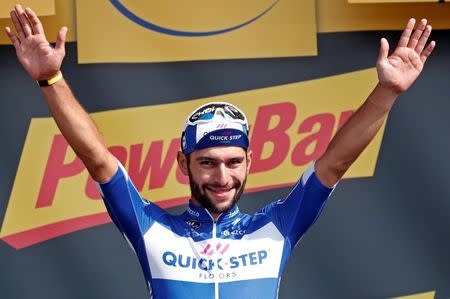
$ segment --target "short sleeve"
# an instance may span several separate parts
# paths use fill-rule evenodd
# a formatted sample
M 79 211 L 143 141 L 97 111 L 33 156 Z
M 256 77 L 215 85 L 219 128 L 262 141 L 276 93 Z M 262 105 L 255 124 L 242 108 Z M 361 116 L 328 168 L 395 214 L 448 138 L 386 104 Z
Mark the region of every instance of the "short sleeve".
M 327 200 L 334 189 L 323 185 L 317 177 L 315 171 L 314 162 L 305 172 L 286 198 L 272 203 L 264 207 L 261 211 L 271 218 L 275 225 L 289 242 L 292 249 L 304 234 L 307 231 L 320 215 Z
M 106 183 L 98 183 L 99 189 L 107 210 L 112 220 L 133 248 L 136 249 L 139 242 L 142 236 L 149 228 L 153 222 L 152 211 L 154 208 L 154 204 L 150 203 L 142 198 L 123 166 L 119 163 L 118 169 L 114 176 Z

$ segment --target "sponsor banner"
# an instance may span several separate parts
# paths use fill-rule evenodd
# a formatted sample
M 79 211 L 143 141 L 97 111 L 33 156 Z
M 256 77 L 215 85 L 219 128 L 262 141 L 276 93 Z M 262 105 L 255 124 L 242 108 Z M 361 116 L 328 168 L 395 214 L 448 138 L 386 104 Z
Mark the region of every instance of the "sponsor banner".
M 23 0 L 19 1 L 15 0 L 2 0 L 0 3 L 0 18 L 9 18 L 11 11 L 17 3 L 21 4 L 24 8 L 29 7 L 33 8 L 33 9 L 38 16 L 46 16 L 55 14 L 55 0 Z
M 377 71 L 373 68 L 356 72 L 314 80 L 176 103 L 92 113 L 92 117 L 104 136 L 111 152 L 122 162 L 142 196 L 163 207 L 169 207 L 186 203 L 190 194 L 187 176 L 182 175 L 177 166 L 176 155 L 180 148 L 179 135 L 185 119 L 190 112 L 202 104 L 212 101 L 229 101 L 244 110 L 250 122 L 250 141 L 253 152 L 253 163 L 247 183 L 246 192 L 256 191 L 293 185 L 310 163 L 321 156 L 333 136 L 369 94 L 377 81 Z M 15 248 L 22 248 L 63 234 L 101 224 L 110 221 L 94 183 L 88 176 L 86 169 L 70 148 L 51 118 L 36 118 L 31 121 L 2 227 L 0 233 L 1 238 Z M 383 134 L 384 127 L 347 173 L 346 178 L 373 176 Z
M 52 2 L 54 7 L 51 13 L 46 14 L 40 18 L 43 24 L 46 36 L 50 42 L 55 42 L 57 34 L 61 27 L 65 26 L 69 28 L 67 35 L 67 41 L 75 41 L 76 39 L 75 7 L 75 0 L 54 0 L 50 1 L 38 0 L 33 1 L 26 1 L 32 3 L 37 2 L 44 2 L 42 3 Z M 18 1 L 14 0 L 12 5 L 7 5 L 8 12 L 7 19 L 0 19 L 0 28 L 4 28 L 7 26 L 14 28 L 12 23 L 9 18 L 9 12 L 14 6 L 14 4 L 20 2 L 25 7 L 31 7 L 36 12 L 37 6 L 33 4 L 25 5 L 25 1 Z M 0 44 L 11 44 L 6 34 L 0 34 Z M 0 8 L 2 6 L 4 0 L 1 0 Z
M 390 3 L 368 4 L 352 4 L 348 2 L 350 0 L 317 0 L 317 30 L 322 33 L 327 32 L 361 31 L 368 30 L 402 30 L 410 18 L 413 17 L 419 20 L 426 17 L 434 29 L 450 29 L 450 3 L 437 3 L 439 1 L 434 1 L 435 3 Z
M 316 37 L 315 0 L 241 0 L 215 1 L 199 0 L 195 1 L 169 0 L 150 1 L 130 0 L 107 0 L 100 1 L 78 0 L 77 5 L 77 19 L 79 63 L 114 62 L 151 62 L 220 59 L 275 57 L 300 56 L 308 56 L 317 55 Z
M 428 292 L 417 294 L 406 296 L 399 297 L 393 298 L 390 299 L 434 299 L 435 297 L 435 291 L 431 291 L 429 292 Z

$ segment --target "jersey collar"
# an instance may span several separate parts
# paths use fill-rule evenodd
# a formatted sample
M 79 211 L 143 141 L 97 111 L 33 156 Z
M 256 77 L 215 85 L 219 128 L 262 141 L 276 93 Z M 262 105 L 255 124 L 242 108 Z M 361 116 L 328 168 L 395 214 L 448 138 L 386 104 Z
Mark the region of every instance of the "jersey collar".
M 188 206 L 184 214 L 184 215 L 194 219 L 196 219 L 200 221 L 214 221 L 213 217 L 211 215 L 208 210 L 202 207 L 195 205 L 191 202 L 189 202 Z M 217 222 L 225 222 L 232 221 L 236 218 L 240 211 L 237 205 L 234 205 L 231 209 L 224 213 L 220 214 L 217 220 Z

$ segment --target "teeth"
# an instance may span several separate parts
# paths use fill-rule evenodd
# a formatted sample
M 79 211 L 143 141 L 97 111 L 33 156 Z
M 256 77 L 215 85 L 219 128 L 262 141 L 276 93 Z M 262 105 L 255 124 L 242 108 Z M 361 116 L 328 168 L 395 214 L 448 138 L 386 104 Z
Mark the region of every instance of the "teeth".
M 210 188 L 211 191 L 216 192 L 227 192 L 231 190 L 231 188 L 229 189 L 218 189 Z

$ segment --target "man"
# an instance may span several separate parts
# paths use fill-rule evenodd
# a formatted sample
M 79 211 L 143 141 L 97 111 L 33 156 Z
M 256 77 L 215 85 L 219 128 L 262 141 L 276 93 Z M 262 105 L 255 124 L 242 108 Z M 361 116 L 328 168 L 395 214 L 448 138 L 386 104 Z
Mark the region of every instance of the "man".
M 388 57 L 389 47 L 386 39 L 381 39 L 380 53 L 377 62 L 379 82 L 367 99 L 333 139 L 324 155 L 310 166 L 286 198 L 268 205 L 254 215 L 242 214 L 235 205 L 243 191 L 251 163 L 252 153 L 248 146 L 248 124 L 245 115 L 236 107 L 228 103 L 209 103 L 198 108 L 187 118 L 182 134 L 182 149 L 178 156 L 178 163 L 183 173 L 189 176 L 191 198 L 186 212 L 179 216 L 171 216 L 155 205 L 141 199 L 126 172 L 114 156 L 109 153 L 98 130 L 72 94 L 60 71 L 64 50 L 66 27 L 59 31 L 55 48 L 46 40 L 41 23 L 31 9 L 17 5 L 11 15 L 17 34 L 6 28 L 6 32 L 14 45 L 18 59 L 31 77 L 38 81 L 58 127 L 99 186 L 109 214 L 138 256 L 151 294 L 155 298 L 234 298 L 238 296 L 245 298 L 276 298 L 281 274 L 290 252 L 301 237 L 317 218 L 333 188 L 378 131 L 399 94 L 407 90 L 422 71 L 425 62 L 435 47 L 435 42 L 427 43 L 432 28 L 422 19 L 414 31 L 415 19 L 409 21 L 393 54 Z

